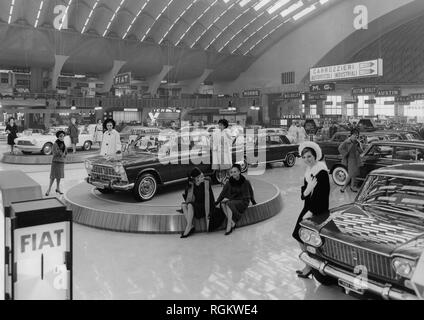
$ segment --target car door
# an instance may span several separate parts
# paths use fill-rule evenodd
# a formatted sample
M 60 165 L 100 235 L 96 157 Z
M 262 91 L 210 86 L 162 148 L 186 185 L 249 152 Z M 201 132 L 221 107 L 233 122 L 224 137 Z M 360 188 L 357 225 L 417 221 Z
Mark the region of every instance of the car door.
M 280 136 L 276 135 L 268 135 L 266 141 L 266 162 L 272 162 L 277 161 L 280 157 L 281 159 L 281 141 Z
M 363 166 L 361 167 L 360 172 L 359 179 L 365 179 L 368 174 L 372 171 L 382 167 L 386 167 L 393 164 L 393 152 L 394 154 L 393 146 L 381 144 L 373 144 L 368 150 L 362 158 L 363 162 Z

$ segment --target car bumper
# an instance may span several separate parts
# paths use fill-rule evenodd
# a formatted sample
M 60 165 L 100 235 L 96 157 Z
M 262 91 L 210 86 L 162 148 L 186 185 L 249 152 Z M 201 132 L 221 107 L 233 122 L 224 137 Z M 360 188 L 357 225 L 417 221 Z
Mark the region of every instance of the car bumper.
M 19 145 L 15 145 L 16 148 L 22 151 L 29 152 L 40 152 L 42 148 L 43 147 L 35 146 Z
M 128 191 L 133 189 L 134 187 L 134 183 L 132 183 L 121 185 L 114 184 L 113 182 L 106 182 L 93 180 L 89 177 L 87 177 L 86 180 L 86 182 L 98 188 L 103 189 L 109 189 L 119 191 Z
M 307 252 L 302 252 L 299 257 L 304 263 L 315 269 L 319 270 L 321 274 L 329 276 L 337 279 L 342 280 L 348 283 L 354 283 L 358 276 L 336 267 L 328 264 L 322 261 L 310 256 Z M 418 300 L 417 296 L 405 291 L 403 291 L 393 288 L 389 285 L 369 280 L 366 283 L 367 286 L 366 291 L 379 295 L 383 298 L 389 300 Z

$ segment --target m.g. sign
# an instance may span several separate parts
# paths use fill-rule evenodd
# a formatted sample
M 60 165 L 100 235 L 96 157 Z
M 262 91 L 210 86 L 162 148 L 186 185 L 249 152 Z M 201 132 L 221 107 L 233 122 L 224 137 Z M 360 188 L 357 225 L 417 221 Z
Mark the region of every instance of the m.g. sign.
M 17 300 L 65 300 L 72 299 L 72 229 L 71 220 L 72 215 L 60 201 L 54 198 L 15 203 L 11 204 L 12 222 L 12 257 L 13 265 L 12 280 L 13 284 L 12 299 Z

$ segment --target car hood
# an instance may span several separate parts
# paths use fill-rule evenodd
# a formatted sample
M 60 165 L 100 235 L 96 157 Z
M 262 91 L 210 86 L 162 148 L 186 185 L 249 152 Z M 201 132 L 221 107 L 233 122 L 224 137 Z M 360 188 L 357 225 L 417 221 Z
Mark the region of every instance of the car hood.
M 421 252 L 424 250 L 424 218 L 414 217 L 399 213 L 393 213 L 380 210 L 368 206 L 364 207 L 358 204 L 350 204 L 332 210 L 330 214 L 325 221 L 315 221 L 315 229 L 319 231 L 322 236 L 340 240 L 357 246 L 371 249 L 380 252 L 391 255 L 395 253 L 412 254 L 411 250 Z
M 157 159 L 157 155 L 155 154 L 143 153 L 138 153 L 134 154 L 124 155 L 122 159 L 120 160 L 114 161 L 105 159 L 103 156 L 98 156 L 89 158 L 89 160 L 93 163 L 91 164 L 103 165 L 107 165 L 112 166 L 117 164 L 121 164 L 125 166 L 129 166 L 142 163 L 146 163 L 153 162 Z

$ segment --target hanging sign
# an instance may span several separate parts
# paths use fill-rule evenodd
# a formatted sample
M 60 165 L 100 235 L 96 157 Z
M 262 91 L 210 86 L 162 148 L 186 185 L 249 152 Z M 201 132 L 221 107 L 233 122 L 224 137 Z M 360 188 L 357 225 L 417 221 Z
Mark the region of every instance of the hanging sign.
M 400 96 L 401 94 L 401 89 L 378 89 L 376 95 L 378 97 L 387 97 Z
M 336 84 L 334 83 L 327 83 L 323 84 L 316 84 L 310 85 L 309 90 L 311 92 L 320 92 L 335 91 L 336 89 Z
M 413 101 L 424 100 L 424 93 L 413 93 L 415 94 L 410 94 L 409 96 L 412 102 Z
M 352 96 L 367 95 L 373 95 L 377 93 L 377 87 L 364 87 L 360 88 L 353 88 L 352 91 Z
M 310 69 L 310 81 L 313 82 L 350 79 L 369 77 L 377 77 L 383 75 L 383 60 L 381 59 L 352 63 L 340 65 L 320 67 Z
M 114 77 L 114 82 L 113 80 L 114 86 L 127 86 L 131 85 L 131 72 L 126 73 L 120 74 Z
M 302 98 L 302 93 L 300 92 L 286 92 L 288 93 L 283 93 L 283 99 L 289 100 L 300 99 Z
M 396 97 L 395 98 L 395 102 L 400 104 L 403 105 L 409 105 L 411 101 L 411 97 L 409 96 L 398 96 Z

